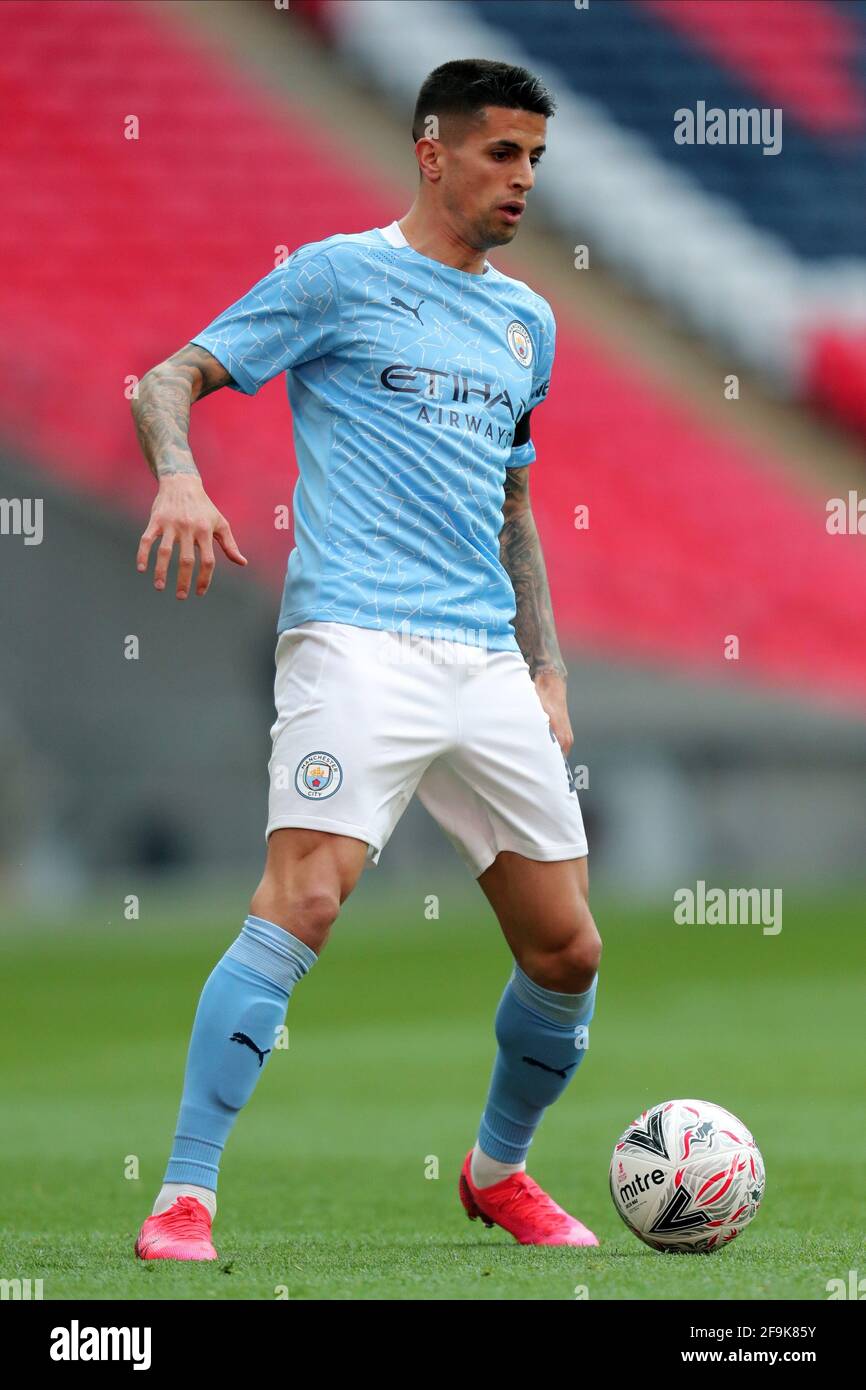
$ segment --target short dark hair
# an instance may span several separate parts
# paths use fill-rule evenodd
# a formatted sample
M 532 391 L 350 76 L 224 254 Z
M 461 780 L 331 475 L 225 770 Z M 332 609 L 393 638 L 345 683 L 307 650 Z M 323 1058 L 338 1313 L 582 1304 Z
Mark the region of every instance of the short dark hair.
M 425 78 L 417 99 L 412 128 L 413 143 L 423 137 L 426 119 L 433 114 L 438 117 L 453 116 L 470 120 L 488 105 L 524 110 L 550 117 L 555 113 L 555 100 L 539 79 L 525 68 L 487 59 L 461 59 L 441 64 Z

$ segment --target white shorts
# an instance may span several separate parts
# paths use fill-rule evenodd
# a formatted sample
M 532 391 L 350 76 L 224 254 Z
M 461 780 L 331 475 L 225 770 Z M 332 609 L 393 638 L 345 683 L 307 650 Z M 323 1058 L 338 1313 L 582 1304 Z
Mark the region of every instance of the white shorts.
M 368 843 L 367 863 L 375 864 L 414 792 L 477 878 L 503 849 L 546 862 L 583 857 L 588 851 L 580 807 L 568 763 L 555 739 L 522 655 L 514 651 L 489 651 L 456 641 L 313 619 L 281 633 L 277 641 L 275 690 L 276 720 L 273 726 L 267 837 L 278 827 L 306 827 L 358 838 Z

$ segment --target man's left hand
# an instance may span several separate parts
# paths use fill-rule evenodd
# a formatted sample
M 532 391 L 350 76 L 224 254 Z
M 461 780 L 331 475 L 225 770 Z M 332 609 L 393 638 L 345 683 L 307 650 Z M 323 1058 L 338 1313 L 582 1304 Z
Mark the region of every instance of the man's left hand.
M 569 717 L 566 695 L 566 680 L 555 671 L 543 670 L 537 673 L 533 679 L 541 703 L 550 720 L 551 728 L 565 756 L 569 754 L 573 745 L 574 739 Z

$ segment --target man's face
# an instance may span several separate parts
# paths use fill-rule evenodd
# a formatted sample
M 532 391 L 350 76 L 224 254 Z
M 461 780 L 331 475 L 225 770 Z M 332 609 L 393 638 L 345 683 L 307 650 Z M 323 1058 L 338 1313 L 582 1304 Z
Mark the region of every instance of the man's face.
M 486 107 L 482 118 L 465 127 L 453 141 L 442 141 L 440 193 L 450 222 L 468 244 L 480 250 L 508 244 L 516 235 L 527 196 L 534 184 L 536 166 L 545 148 L 546 118 L 536 113 L 499 107 Z

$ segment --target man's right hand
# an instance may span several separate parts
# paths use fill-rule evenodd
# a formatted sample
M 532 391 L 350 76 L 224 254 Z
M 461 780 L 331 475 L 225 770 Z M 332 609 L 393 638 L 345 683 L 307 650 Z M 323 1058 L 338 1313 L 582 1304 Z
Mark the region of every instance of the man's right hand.
M 179 547 L 176 597 L 184 600 L 189 594 L 197 547 L 200 558 L 195 594 L 203 596 L 209 588 L 215 564 L 213 540 L 217 540 L 229 560 L 244 567 L 248 562 L 238 548 L 228 522 L 207 496 L 200 477 L 177 473 L 162 479 L 152 509 L 148 526 L 142 535 L 137 554 L 137 568 L 140 573 L 146 571 L 152 545 L 158 537 L 162 538 L 156 552 L 154 587 L 159 591 L 165 587 L 169 565 L 175 544 Z

